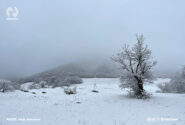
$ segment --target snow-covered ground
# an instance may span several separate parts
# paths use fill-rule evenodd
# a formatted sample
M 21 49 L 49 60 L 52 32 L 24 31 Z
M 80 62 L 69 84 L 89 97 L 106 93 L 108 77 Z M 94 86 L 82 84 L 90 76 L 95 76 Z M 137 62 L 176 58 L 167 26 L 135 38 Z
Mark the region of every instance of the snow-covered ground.
M 67 95 L 63 93 L 63 88 L 32 90 L 29 93 L 25 92 L 19 91 L 4 93 L 0 93 L 0 125 L 151 125 L 185 125 L 185 94 L 176 94 L 156 93 L 157 88 L 156 85 L 161 82 L 169 81 L 169 79 L 158 79 L 151 85 L 146 84 L 145 88 L 153 94 L 151 99 L 142 100 L 134 99 L 129 98 L 125 96 L 127 91 L 119 89 L 118 85 L 120 84 L 118 79 L 104 78 L 99 79 L 83 79 L 84 83 L 77 85 L 77 95 Z M 90 92 L 94 89 L 99 90 L 99 93 Z M 35 92 L 36 94 L 31 93 Z M 41 93 L 44 91 L 45 93 Z

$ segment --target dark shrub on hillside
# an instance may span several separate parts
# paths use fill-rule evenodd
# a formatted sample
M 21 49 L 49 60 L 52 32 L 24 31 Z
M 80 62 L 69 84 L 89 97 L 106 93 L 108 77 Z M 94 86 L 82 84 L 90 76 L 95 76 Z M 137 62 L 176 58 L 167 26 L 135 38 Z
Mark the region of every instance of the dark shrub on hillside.
M 82 79 L 81 78 L 77 76 L 70 75 L 68 76 L 63 77 L 65 78 L 61 78 L 55 77 L 54 81 L 53 79 L 52 82 L 52 87 L 55 88 L 55 87 L 70 86 L 72 84 L 78 84 L 82 83 Z
M 79 77 L 68 73 L 62 72 L 64 73 L 55 73 L 57 74 L 46 72 L 42 72 L 44 73 L 41 73 L 37 75 L 35 75 L 29 78 L 23 79 L 22 78 L 21 83 L 31 82 L 35 82 L 33 83 L 40 85 L 40 88 L 50 87 L 55 88 L 55 87 L 70 86 L 72 84 L 78 84 L 82 83 L 82 79 Z M 34 88 L 34 86 L 31 86 L 31 88 Z
M 67 83 L 74 84 L 78 84 L 82 83 L 82 79 L 80 77 L 76 76 L 67 76 L 66 78 L 65 76 L 64 82 Z

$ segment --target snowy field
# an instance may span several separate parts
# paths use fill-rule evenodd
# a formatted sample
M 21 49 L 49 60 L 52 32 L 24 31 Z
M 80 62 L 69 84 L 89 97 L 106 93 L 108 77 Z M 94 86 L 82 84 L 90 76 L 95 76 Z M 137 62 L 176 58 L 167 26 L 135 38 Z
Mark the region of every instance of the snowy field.
M 151 85 L 146 85 L 145 88 L 152 93 L 152 98 L 144 100 L 133 99 L 126 97 L 126 91 L 122 90 L 118 87 L 119 83 L 119 79 L 108 79 L 103 78 L 99 79 L 83 79 L 84 83 L 77 85 L 77 95 L 67 95 L 63 93 L 63 88 L 32 90 L 27 93 L 25 92 L 19 91 L 4 93 L 0 93 L 0 125 L 151 125 L 185 125 L 185 94 L 176 94 L 156 93 L 157 88 L 156 84 L 161 83 L 159 82 L 169 81 L 169 79 L 158 79 Z M 95 88 L 100 92 L 98 93 L 90 92 Z M 96 86 L 93 85 L 96 83 Z M 36 94 L 31 93 L 35 92 Z M 41 93 L 44 91 L 45 93 Z

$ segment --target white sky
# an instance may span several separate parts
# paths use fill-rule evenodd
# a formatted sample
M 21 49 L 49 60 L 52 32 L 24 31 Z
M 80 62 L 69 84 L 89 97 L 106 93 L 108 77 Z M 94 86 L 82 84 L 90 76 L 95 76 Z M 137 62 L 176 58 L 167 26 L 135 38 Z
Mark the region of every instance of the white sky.
M 135 41 L 135 33 L 143 33 L 146 38 L 146 42 L 153 51 L 153 57 L 159 62 L 155 70 L 170 71 L 178 71 L 185 63 L 185 0 L 0 0 L 0 76 L 4 76 L 8 75 L 15 76 L 23 76 L 28 75 L 48 69 L 65 63 L 82 60 L 94 59 L 99 60 L 108 58 L 118 51 L 125 43 L 133 44 Z M 16 6 L 19 10 L 18 21 L 7 21 L 6 9 L 10 6 Z

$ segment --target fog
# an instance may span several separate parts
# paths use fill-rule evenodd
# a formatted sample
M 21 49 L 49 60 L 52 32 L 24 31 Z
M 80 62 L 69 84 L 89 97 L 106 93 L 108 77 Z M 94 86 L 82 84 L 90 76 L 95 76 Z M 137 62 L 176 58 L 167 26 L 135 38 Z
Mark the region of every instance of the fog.
M 1 0 L 0 3 L 0 77 L 19 77 L 31 75 L 63 64 L 82 61 L 105 62 L 126 43 L 133 45 L 137 41 L 135 37 L 136 33 L 143 34 L 146 38 L 146 42 L 153 53 L 153 59 L 157 60 L 158 64 L 155 68 L 156 71 L 165 72 L 177 72 L 185 63 L 185 22 L 185 0 L 124 0 L 13 0 Z M 10 6 L 16 6 L 19 10 L 18 21 L 7 21 L 6 9 Z

